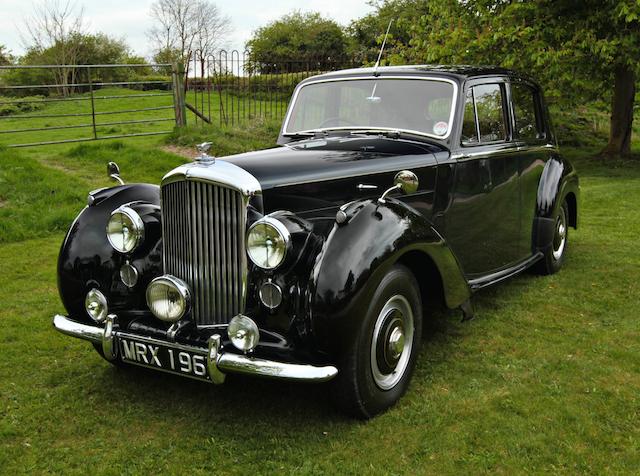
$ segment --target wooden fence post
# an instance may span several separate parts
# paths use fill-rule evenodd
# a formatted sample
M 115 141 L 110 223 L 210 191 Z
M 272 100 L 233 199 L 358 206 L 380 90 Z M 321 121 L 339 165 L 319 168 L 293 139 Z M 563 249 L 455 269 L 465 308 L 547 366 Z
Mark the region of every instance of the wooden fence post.
M 172 82 L 174 102 L 175 122 L 177 127 L 186 126 L 187 122 L 186 113 L 186 106 L 184 85 L 183 84 L 185 72 L 184 65 L 181 61 L 173 64 L 172 69 Z

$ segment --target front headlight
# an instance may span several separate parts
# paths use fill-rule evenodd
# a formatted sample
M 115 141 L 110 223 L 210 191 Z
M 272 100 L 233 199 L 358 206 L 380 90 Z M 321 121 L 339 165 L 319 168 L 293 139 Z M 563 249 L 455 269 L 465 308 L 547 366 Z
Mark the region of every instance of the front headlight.
M 190 292 L 187 284 L 175 277 L 170 275 L 164 275 L 151 281 L 146 292 L 146 298 L 147 304 L 152 313 L 159 319 L 166 322 L 175 322 L 182 318 L 189 309 L 190 301 Z
M 123 253 L 128 253 L 134 250 L 142 241 L 144 237 L 144 224 L 140 216 L 134 210 L 127 206 L 121 206 L 112 212 L 106 230 L 108 241 L 116 251 Z
M 264 269 L 273 269 L 279 266 L 285 259 L 291 240 L 290 233 L 282 222 L 272 217 L 266 216 L 256 222 L 249 228 L 247 236 L 247 253 L 252 262 L 257 266 Z

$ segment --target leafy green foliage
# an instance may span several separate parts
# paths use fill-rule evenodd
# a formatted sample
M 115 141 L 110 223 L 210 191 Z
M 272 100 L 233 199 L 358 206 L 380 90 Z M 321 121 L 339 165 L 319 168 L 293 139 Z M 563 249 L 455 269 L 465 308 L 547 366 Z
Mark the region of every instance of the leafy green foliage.
M 300 64 L 292 63 L 290 70 L 295 71 L 303 71 L 306 64 L 304 60 L 308 58 L 316 58 L 339 57 L 346 53 L 347 41 L 342 29 L 334 20 L 325 19 L 318 13 L 307 13 L 293 12 L 258 29 L 246 45 L 252 59 L 260 71 L 272 73 L 281 72 L 273 69 L 273 63 L 284 61 L 297 61 L 302 60 Z
M 640 59 L 640 42 L 639 25 L 632 13 L 639 9 L 636 1 L 592 0 L 582 2 L 579 9 L 573 1 L 532 0 L 519 2 L 509 2 L 486 0 L 474 2 L 451 2 L 444 0 L 430 1 L 412 32 L 411 48 L 404 59 L 420 58 L 429 63 L 448 63 L 493 64 L 528 72 L 538 78 L 544 85 L 548 95 L 555 100 L 576 103 L 586 100 L 609 100 L 612 91 L 611 81 L 614 67 L 620 63 L 636 65 Z M 621 10 L 623 4 L 628 6 Z
M 349 48 L 352 54 L 366 58 L 367 62 L 371 63 L 375 61 L 379 53 L 380 48 L 390 21 L 393 20 L 381 62 L 382 64 L 393 63 L 405 63 L 404 58 L 410 48 L 413 37 L 412 27 L 418 18 L 427 11 L 428 0 L 389 0 L 385 1 L 369 2 L 375 8 L 372 13 L 351 22 L 346 30 L 350 41 Z
M 13 57 L 5 45 L 0 44 L 0 65 L 7 65 L 12 63 L 13 61 Z

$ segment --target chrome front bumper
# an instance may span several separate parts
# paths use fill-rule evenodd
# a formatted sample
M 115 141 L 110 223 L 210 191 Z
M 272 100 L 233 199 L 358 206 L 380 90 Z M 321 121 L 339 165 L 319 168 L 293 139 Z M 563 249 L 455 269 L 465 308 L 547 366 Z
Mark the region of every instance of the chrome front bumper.
M 217 334 L 210 337 L 208 344 L 208 349 L 194 348 L 199 351 L 207 350 L 207 370 L 210 380 L 215 384 L 224 383 L 225 373 L 235 373 L 280 379 L 310 382 L 322 382 L 330 380 L 337 375 L 338 371 L 335 366 L 317 366 L 305 364 L 297 364 L 267 360 L 244 355 L 223 352 L 221 345 L 221 337 Z M 80 323 L 72 320 L 62 315 L 55 315 L 53 319 L 53 325 L 55 329 L 64 334 L 86 340 L 102 346 L 103 353 L 107 359 L 114 360 L 118 358 L 116 340 L 119 334 L 130 335 L 115 328 L 116 315 L 108 315 L 104 328 Z M 162 342 L 166 345 L 173 345 L 169 342 Z M 135 336 L 140 339 L 144 336 Z

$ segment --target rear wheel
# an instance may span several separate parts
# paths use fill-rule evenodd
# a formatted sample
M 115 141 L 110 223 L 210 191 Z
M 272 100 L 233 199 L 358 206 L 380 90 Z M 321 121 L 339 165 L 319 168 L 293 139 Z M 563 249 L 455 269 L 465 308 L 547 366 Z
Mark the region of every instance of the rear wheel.
M 568 243 L 568 231 L 569 227 L 568 222 L 568 202 L 565 200 L 555 216 L 555 226 L 552 244 L 545 252 L 543 259 L 537 263 L 536 271 L 540 274 L 547 275 L 553 274 L 560 270 L 563 264 Z
M 377 287 L 372 300 L 361 321 L 358 332 L 351 347 L 344 356 L 339 374 L 334 382 L 333 398 L 338 407 L 349 414 L 361 418 L 369 418 L 385 410 L 396 403 L 407 390 L 413 371 L 421 342 L 422 322 L 422 309 L 418 286 L 412 273 L 405 266 L 395 265 Z

